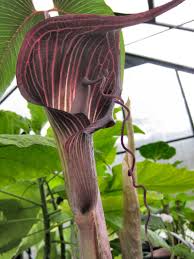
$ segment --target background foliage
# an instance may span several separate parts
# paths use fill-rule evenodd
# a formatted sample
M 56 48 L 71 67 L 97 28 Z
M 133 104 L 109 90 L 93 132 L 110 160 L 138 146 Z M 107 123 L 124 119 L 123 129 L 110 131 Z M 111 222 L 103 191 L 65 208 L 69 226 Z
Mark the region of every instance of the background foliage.
M 58 239 L 56 226 L 63 224 L 65 241 L 67 242 L 66 249 L 67 258 L 71 258 L 72 248 L 71 242 L 73 218 L 67 200 L 59 157 L 57 152 L 54 138 L 40 135 L 41 130 L 46 121 L 44 116 L 33 117 L 34 110 L 30 106 L 31 120 L 6 111 L 1 111 L 2 118 L 13 117 L 16 123 L 10 125 L 7 129 L 8 134 L 0 134 L 0 224 L 0 252 L 3 258 L 9 258 L 12 250 L 12 255 L 26 251 L 30 247 L 35 247 L 41 257 L 43 247 L 42 243 L 44 230 L 38 182 L 40 178 L 44 179 L 46 198 L 48 204 L 53 240 Z M 145 160 L 137 163 L 137 170 L 138 182 L 144 184 L 148 191 L 148 202 L 152 211 L 152 216 L 149 227 L 149 235 L 154 247 L 161 247 L 185 258 L 192 258 L 192 234 L 188 239 L 187 232 L 194 230 L 194 211 L 192 205 L 194 195 L 192 191 L 194 183 L 194 172 L 182 167 L 171 164 L 167 161 L 161 163 L 156 157 L 164 159 L 163 153 L 171 154 L 171 157 L 175 155 L 174 149 L 165 143 L 159 142 L 143 146 Z M 122 202 L 123 196 L 122 192 L 121 165 L 113 163 L 117 155 L 115 143 L 119 137 L 121 122 L 117 121 L 116 125 L 111 129 L 98 131 L 94 136 L 95 155 L 98 174 L 98 178 L 106 220 L 109 231 L 114 258 L 121 254 L 117 233 L 122 226 Z M 145 240 L 144 223 L 146 212 L 143 202 L 143 194 L 139 190 L 139 198 L 142 215 L 142 240 Z M 58 209 L 53 209 L 48 186 L 51 191 Z M 45 114 L 41 107 L 35 107 L 36 113 Z M 139 128 L 134 126 L 135 134 L 144 134 Z M 160 235 L 161 231 L 167 235 L 164 240 Z M 28 131 L 23 131 L 27 124 Z M 173 236 L 173 232 L 177 234 L 178 238 Z M 33 125 L 39 125 L 35 129 Z M 60 245 L 55 243 L 56 248 Z M 172 219 L 171 224 L 167 222 Z M 13 132 L 18 134 L 9 134 Z

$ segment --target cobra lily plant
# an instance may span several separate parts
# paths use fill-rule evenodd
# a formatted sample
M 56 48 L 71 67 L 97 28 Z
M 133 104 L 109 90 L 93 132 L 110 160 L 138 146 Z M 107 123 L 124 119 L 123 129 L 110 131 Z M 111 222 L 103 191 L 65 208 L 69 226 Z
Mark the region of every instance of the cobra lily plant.
M 27 34 L 23 42 L 18 58 L 16 75 L 17 79 L 17 84 L 22 94 L 28 101 L 45 107 L 50 122 L 55 134 L 64 170 L 65 183 L 69 201 L 79 230 L 80 250 L 81 258 L 87 259 L 96 258 L 109 259 L 111 255 L 97 181 L 92 141 L 92 133 L 96 130 L 114 125 L 112 114 L 113 107 L 115 102 L 122 104 L 121 98 L 120 53 L 120 30 L 124 27 L 130 26 L 150 20 L 183 2 L 185 0 L 174 0 L 163 5 L 141 13 L 124 16 L 106 16 L 83 14 L 68 14 L 61 16 L 49 18 L 32 28 Z M 133 167 L 128 173 L 132 176 Z

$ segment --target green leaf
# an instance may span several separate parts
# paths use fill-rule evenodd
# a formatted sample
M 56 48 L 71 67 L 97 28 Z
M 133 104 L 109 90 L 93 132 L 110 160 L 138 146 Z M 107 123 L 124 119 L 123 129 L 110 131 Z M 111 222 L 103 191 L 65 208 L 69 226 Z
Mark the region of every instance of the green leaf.
M 114 107 L 113 113 L 113 117 L 116 121 L 117 119 L 117 113 L 121 112 L 122 110 L 122 108 L 120 107 L 116 107 L 115 109 Z
M 25 148 L 29 147 L 33 145 L 39 145 L 51 147 L 56 148 L 56 144 L 54 139 L 52 138 L 48 138 L 36 135 L 17 135 L 1 134 L 0 137 L 0 147 L 3 146 L 12 146 L 12 145 L 16 146 L 20 148 Z
M 169 159 L 173 157 L 176 153 L 176 149 L 175 148 L 170 146 L 167 143 L 160 141 L 158 142 L 157 142 L 141 146 L 139 150 L 140 154 L 147 159 L 151 159 L 155 161 L 157 160 L 164 159 Z
M 63 180 L 63 184 L 57 186 L 52 189 L 53 194 L 58 194 L 61 198 L 66 199 L 67 197 L 67 195 L 65 189 L 64 182 L 64 178 Z
M 112 212 L 117 212 L 121 213 L 123 209 L 123 193 L 121 190 L 120 192 L 116 191 L 114 192 L 106 193 L 102 195 L 101 195 L 104 211 L 109 213 Z M 164 196 L 157 195 L 157 193 L 152 192 L 148 192 L 147 195 L 147 201 L 150 205 L 154 200 L 159 200 L 159 197 L 161 201 L 161 198 Z M 140 201 L 141 206 L 142 205 L 144 204 L 143 195 L 139 194 L 138 197 Z
M 52 128 L 50 126 L 47 131 L 47 132 L 46 136 L 49 137 L 54 138 L 54 133 Z
M 148 231 L 148 238 L 151 243 L 154 247 L 161 247 L 169 249 L 171 248 L 169 246 L 164 239 L 159 236 L 156 232 L 149 230 Z M 146 241 L 147 239 L 146 235 L 145 234 L 145 226 L 141 226 L 141 236 L 143 241 Z
M 154 204 L 159 201 L 161 202 L 161 201 L 164 197 L 165 196 L 161 193 L 160 193 L 153 191 L 147 191 L 147 201 L 149 205 L 150 205 Z M 140 205 L 140 206 L 144 206 L 144 196 L 142 192 L 140 192 L 142 193 L 138 192 L 138 197 Z
M 16 64 L 18 53 L 25 34 L 31 28 L 41 20 L 45 18 L 40 12 L 36 12 L 33 5 L 32 0 L 14 0 L 10 1 L 4 0 L 0 0 L 0 76 L 0 98 L 13 79 L 15 74 Z
M 22 199 L 23 198 L 31 200 L 36 203 L 40 202 L 39 190 L 37 184 L 32 184 L 32 182 L 26 181 L 24 182 L 19 182 L 15 184 L 6 187 L 0 190 L 0 209 L 3 213 L 4 219 L 0 221 L 0 253 L 3 253 L 11 249 L 19 244 L 21 240 L 21 238 L 25 236 L 31 228 L 34 223 L 38 220 L 36 217 L 40 208 L 40 207 L 33 204 L 32 203 Z M 13 194 L 8 196 L 8 193 Z M 7 193 L 7 194 L 1 192 L 3 191 Z M 18 198 L 14 197 L 18 195 Z
M 43 232 L 44 227 L 43 222 L 39 222 L 34 224 L 28 233 L 28 235 L 22 239 L 22 240 L 17 248 L 16 254 L 18 255 L 23 252 L 27 250 L 28 248 L 33 246 L 37 244 L 43 240 L 44 238 L 44 230 Z
M 120 61 L 121 75 L 121 79 L 123 83 L 124 72 L 125 60 L 125 49 L 124 40 L 122 32 L 120 34 Z
M 50 216 L 50 219 L 52 223 L 59 225 L 69 221 L 72 220 L 73 215 L 70 213 L 63 211 L 59 211 L 55 213 Z
M 60 205 L 57 207 L 63 212 L 61 213 L 65 212 L 63 213 L 68 217 L 72 216 L 73 218 L 73 215 L 68 202 L 67 200 L 63 200 L 62 204 L 61 202 Z
M 191 223 L 193 221 L 194 217 L 194 210 L 193 210 L 190 208 L 184 208 L 182 212 L 182 213 L 186 219 L 190 221 Z M 193 203 L 194 198 L 192 201 Z
M 136 125 L 133 125 L 133 129 L 134 133 L 139 134 L 145 134 L 145 132 Z
M 26 250 L 27 248 L 35 245 L 38 244 L 38 246 L 40 249 L 40 243 L 39 245 L 38 243 L 42 241 L 44 237 L 44 227 L 43 222 L 39 222 L 35 224 L 34 224 L 30 231 L 29 232 L 27 237 L 23 238 L 22 242 L 21 242 L 19 247 L 17 251 L 17 255 L 18 254 Z M 62 224 L 71 220 L 73 220 L 73 215 L 70 208 L 68 203 L 67 200 L 64 200 L 59 206 L 60 211 L 55 211 L 57 212 L 50 215 L 51 225 L 51 234 L 55 234 L 56 227 Z M 55 256 L 53 256 L 55 257 L 51 256 L 51 258 L 59 258 Z M 57 238 L 58 240 L 58 235 Z
M 103 195 L 101 196 L 104 210 L 107 213 L 114 212 L 118 211 L 117 212 L 121 213 L 123 208 L 123 194 L 121 193 L 116 193 L 116 192 L 111 195 Z
M 7 183 L 25 179 L 35 179 L 44 176 L 46 176 L 55 171 L 60 171 L 61 167 L 60 160 L 56 148 L 55 143 L 53 139 L 32 135 L 0 135 L 0 187 Z
M 115 238 L 117 239 L 114 239 L 110 241 L 110 245 L 112 249 L 112 251 L 111 251 L 114 259 L 115 257 L 120 255 L 121 253 L 121 249 L 120 242 L 119 238 Z
M 93 137 L 94 142 L 94 146 L 95 156 L 97 166 L 97 170 L 99 174 L 103 174 L 106 169 L 106 166 L 111 165 L 113 162 L 115 158 L 116 154 L 116 150 L 115 145 L 118 135 L 118 133 L 119 123 L 115 123 L 117 124 L 113 127 L 105 129 L 102 129 L 96 132 L 95 133 Z
M 123 225 L 123 217 L 121 212 L 117 212 L 115 211 L 113 212 L 105 212 L 105 217 L 107 225 L 108 225 L 115 231 L 120 231 L 118 230 L 122 229 Z
M 138 181 L 141 185 L 142 184 L 149 190 L 165 193 L 175 193 L 188 191 L 193 189 L 194 183 L 194 171 L 190 171 L 185 168 L 181 168 L 179 169 L 170 164 L 162 164 L 153 162 L 146 160 L 145 161 L 137 163 Z
M 175 256 L 181 257 L 183 259 L 194 259 L 194 252 L 191 252 L 191 250 L 183 244 L 179 244 L 175 246 L 172 249 L 173 252 Z
M 4 253 L 0 254 L 0 259 L 9 259 L 14 257 L 12 256 L 14 256 L 16 252 L 16 248 L 14 248 Z
M 150 218 L 149 224 L 149 228 L 153 231 L 153 230 L 156 231 L 158 229 L 165 229 L 166 227 L 160 216 L 159 216 L 152 214 Z
M 44 247 L 42 246 L 40 247 L 38 247 L 37 256 L 36 254 L 36 259 L 40 259 L 44 258 Z
M 107 190 L 109 192 L 121 191 L 122 189 L 122 167 L 120 164 L 115 166 L 112 169 L 112 175 L 109 179 L 109 184 Z
M 54 0 L 54 6 L 64 12 L 61 12 L 62 14 L 67 13 L 89 13 L 94 14 L 109 15 L 113 14 L 112 10 L 105 4 L 104 0 L 94 0 L 90 2 L 87 0 L 71 0 L 67 1 L 59 0 Z
M 29 133 L 30 129 L 30 122 L 27 118 L 23 118 L 22 116 L 16 114 L 16 113 L 8 111 L 2 111 L 4 110 L 0 111 L 0 134 L 18 134 L 22 132 L 23 130 L 25 133 Z
M 179 193 L 176 195 L 174 195 L 174 194 L 170 196 L 170 200 L 173 201 L 173 200 L 176 201 L 183 201 L 181 202 L 189 201 L 193 201 L 194 199 L 194 194 L 189 192 L 190 193 Z
M 40 132 L 42 128 L 48 120 L 45 112 L 44 108 L 40 106 L 34 104 L 28 103 L 28 109 L 30 110 L 31 116 L 31 124 L 32 128 L 36 134 L 40 134 Z
M 182 163 L 184 162 L 182 161 L 176 160 L 178 161 L 175 161 L 172 165 L 176 167 L 177 167 Z

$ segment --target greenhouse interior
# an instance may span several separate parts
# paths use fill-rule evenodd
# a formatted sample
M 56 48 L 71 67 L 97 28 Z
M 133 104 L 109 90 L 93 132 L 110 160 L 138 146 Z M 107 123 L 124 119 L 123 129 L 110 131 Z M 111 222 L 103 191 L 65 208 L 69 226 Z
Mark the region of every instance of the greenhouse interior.
M 191 49 L 194 45 L 194 0 L 188 0 L 41 0 L 0 0 L 0 259 L 152 259 L 194 259 L 194 53 Z

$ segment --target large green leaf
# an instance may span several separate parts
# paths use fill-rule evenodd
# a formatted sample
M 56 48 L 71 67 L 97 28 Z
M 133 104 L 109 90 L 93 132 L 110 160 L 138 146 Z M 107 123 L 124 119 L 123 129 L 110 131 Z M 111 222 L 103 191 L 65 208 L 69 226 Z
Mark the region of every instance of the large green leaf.
M 105 212 L 113 214 L 114 217 L 114 213 L 122 214 L 123 206 L 123 192 L 116 192 L 116 191 L 114 192 L 101 195 L 102 199 L 103 207 Z M 154 192 L 148 192 L 147 195 L 147 201 L 150 205 L 153 201 L 158 200 L 160 200 L 164 197 Z M 139 193 L 138 197 L 140 201 L 140 205 L 143 205 L 144 203 L 143 196 L 140 194 Z
M 3 217 L 0 221 L 0 253 L 3 253 L 11 249 L 19 244 L 21 240 L 21 238 L 25 236 L 31 228 L 34 223 L 38 221 L 36 217 L 40 207 L 35 204 L 40 202 L 39 190 L 37 184 L 33 184 L 32 182 L 22 181 L 12 185 L 7 186 L 0 190 L 0 210 L 2 214 L 3 212 Z M 35 202 L 31 203 L 30 201 Z
M 174 255 L 180 257 L 178 258 L 187 259 L 194 259 L 194 252 L 186 246 L 183 244 L 179 244 L 175 246 L 172 249 L 172 251 Z
M 151 159 L 157 161 L 155 160 L 165 159 L 169 159 L 173 157 L 176 153 L 176 149 L 168 144 L 164 142 L 160 141 L 158 142 L 152 143 L 145 145 L 141 146 L 139 150 L 141 155 L 147 159 Z
M 43 107 L 30 103 L 28 103 L 28 107 L 30 111 L 31 115 L 31 126 L 33 130 L 36 134 L 40 134 L 40 132 L 42 128 L 48 120 L 44 109 Z
M 30 129 L 30 122 L 27 118 L 23 118 L 22 116 L 16 114 L 16 113 L 8 111 L 0 111 L 0 134 L 17 134 L 22 133 L 23 130 L 25 133 L 29 133 Z
M 138 178 L 138 182 L 142 184 L 149 190 L 166 193 L 175 193 L 188 191 L 193 189 L 194 183 L 194 171 L 190 171 L 185 168 L 181 168 L 179 169 L 170 164 L 162 164 L 153 162 L 146 160 L 145 161 L 138 163 L 137 164 Z
M 14 257 L 12 256 L 14 256 L 16 251 L 16 247 L 4 253 L 0 254 L 0 259 L 9 259 Z
M 45 18 L 40 12 L 36 12 L 32 3 L 32 0 L 13 0 L 9 1 L 5 0 L 0 0 L 0 97 L 11 82 L 14 78 L 17 58 L 18 53 L 25 34 L 32 27 L 38 22 Z
M 17 250 L 17 254 L 19 254 L 24 251 L 28 248 L 37 244 L 43 240 L 44 236 L 44 225 L 42 221 L 33 225 L 33 226 L 26 237 L 23 238 Z M 64 200 L 62 204 L 59 207 L 58 211 L 55 213 L 50 214 L 50 221 L 52 233 L 54 234 L 54 230 L 56 230 L 56 227 L 66 222 L 73 220 L 73 215 L 70 208 L 68 203 L 67 200 Z M 52 257 L 51 255 L 51 258 L 59 258 L 57 257 Z
M 37 135 L 27 135 L 29 134 L 23 135 L 18 135 L 0 134 L 0 147 L 3 146 L 11 146 L 13 145 L 18 147 L 19 148 L 27 148 L 33 145 L 40 145 L 48 147 L 56 148 L 56 146 L 55 142 L 53 138 L 48 138 Z
M 48 175 L 56 170 L 61 171 L 61 166 L 57 150 L 56 149 L 54 140 L 49 138 L 45 138 L 37 135 L 0 135 L 0 186 L 17 180 L 30 179 L 35 179 L 44 176 Z
M 121 129 L 121 122 L 117 121 L 115 125 L 115 126 L 106 129 L 102 129 L 94 133 L 93 140 L 94 140 L 94 144 L 95 158 L 96 162 L 97 172 L 99 176 L 104 174 L 108 167 L 114 162 L 116 155 L 116 149 L 115 144 L 117 139 L 120 135 Z
M 166 241 L 155 232 L 150 230 L 148 230 L 148 238 L 152 245 L 152 246 L 157 247 L 164 247 L 162 248 L 170 249 L 169 245 L 166 242 Z M 142 240 L 146 241 L 147 239 L 147 238 L 145 234 L 145 226 L 141 226 L 141 234 Z
M 94 142 L 95 157 L 96 159 L 97 167 L 99 166 L 99 162 L 100 163 L 107 165 L 111 165 L 113 162 L 115 158 L 116 154 L 116 148 L 114 147 L 118 136 L 117 137 L 118 128 L 117 123 L 114 127 L 100 130 L 95 133 L 93 138 Z
M 30 247 L 34 246 L 40 242 L 44 239 L 44 226 L 43 222 L 39 222 L 34 224 L 28 233 L 28 235 L 22 239 L 22 240 L 17 248 L 16 253 L 18 255 L 25 251 Z
M 61 13 L 64 14 L 64 12 L 67 13 L 87 13 L 96 14 L 109 15 L 113 14 L 112 10 L 105 4 L 104 0 L 94 0 L 90 1 L 86 0 L 54 0 L 54 6 L 58 9 L 62 11 Z

